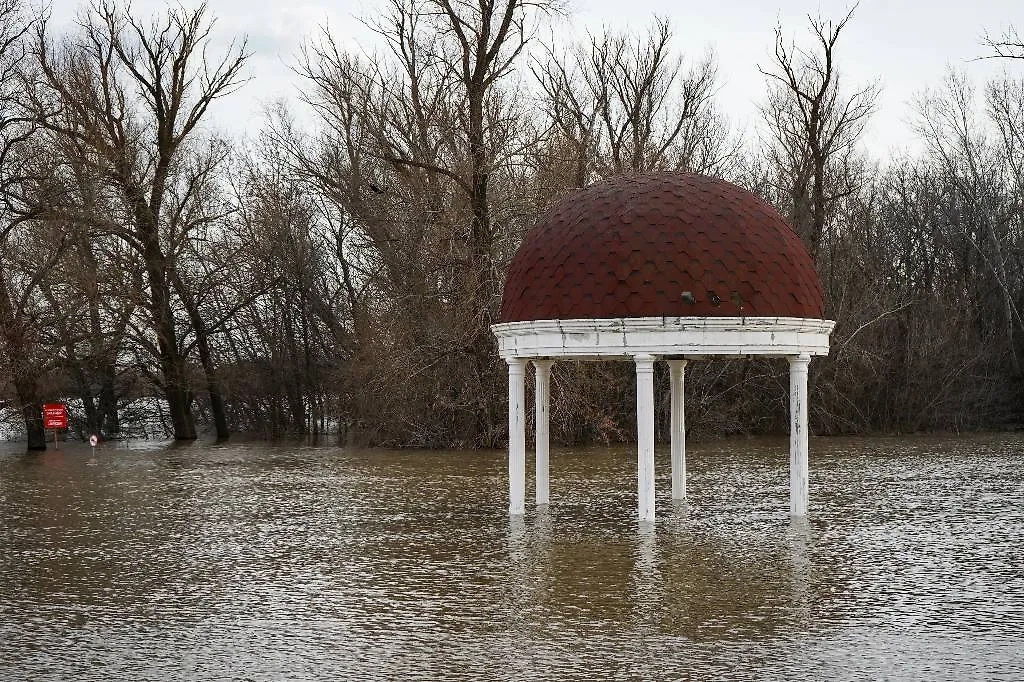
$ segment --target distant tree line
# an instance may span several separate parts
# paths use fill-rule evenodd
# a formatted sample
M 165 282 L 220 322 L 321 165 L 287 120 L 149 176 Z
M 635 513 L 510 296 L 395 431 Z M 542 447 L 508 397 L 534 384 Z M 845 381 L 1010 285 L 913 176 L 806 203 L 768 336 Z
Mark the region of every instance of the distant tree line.
M 506 268 L 527 231 L 551 200 L 603 177 L 656 170 L 692 171 L 722 177 L 755 191 L 785 214 L 815 260 L 825 291 L 827 316 L 837 321 L 830 356 L 812 362 L 812 429 L 820 434 L 1016 426 L 1024 416 L 1024 69 L 976 87 L 958 70 L 915 101 L 914 117 L 923 152 L 879 161 L 860 151 L 879 88 L 842 82 L 837 46 L 851 14 L 836 21 L 810 16 L 806 40 L 790 41 L 777 26 L 772 59 L 764 65 L 763 139 L 738 135 L 715 102 L 718 76 L 713 52 L 684 59 L 663 19 L 638 34 L 607 29 L 571 44 L 543 38 L 543 27 L 562 9 L 552 0 L 389 0 L 374 23 L 382 48 L 373 54 L 348 51 L 328 29 L 308 39 L 296 63 L 303 102 L 316 116 L 311 130 L 281 103 L 252 140 L 223 139 L 204 124 L 211 103 L 230 96 L 248 80 L 246 39 L 224 46 L 212 41 L 209 10 L 173 6 L 158 17 L 136 17 L 125 3 L 102 0 L 82 9 L 77 25 L 59 34 L 23 0 L 0 0 L 0 399 L 8 418 L 18 415 L 32 449 L 45 448 L 41 403 L 68 399 L 76 432 L 118 437 L 146 422 L 177 439 L 245 432 L 264 436 L 332 433 L 345 442 L 410 446 L 498 446 L 506 439 L 505 368 L 488 328 L 496 320 Z M 786 429 L 786 364 L 780 360 L 752 359 L 689 363 L 687 424 L 697 435 L 774 432 Z M 553 375 L 552 436 L 564 443 L 619 440 L 633 435 L 633 373 L 628 363 L 556 363 Z M 1012 29 L 980 46 L 993 58 L 1024 59 L 1020 38 Z M 659 420 L 667 427 L 667 371 Z

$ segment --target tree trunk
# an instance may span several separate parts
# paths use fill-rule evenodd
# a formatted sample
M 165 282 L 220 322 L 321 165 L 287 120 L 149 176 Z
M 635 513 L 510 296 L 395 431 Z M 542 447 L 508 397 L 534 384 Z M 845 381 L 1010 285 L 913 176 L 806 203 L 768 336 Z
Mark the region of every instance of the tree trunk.
M 3 348 L 7 351 L 9 367 L 18 401 L 21 406 L 28 440 L 28 450 L 46 450 L 46 442 L 42 419 L 42 406 L 39 398 L 35 368 L 29 366 L 25 325 L 25 319 L 15 308 L 6 282 L 0 280 L 0 333 L 2 337 Z
M 88 266 L 91 286 L 89 293 L 89 311 L 92 373 L 98 380 L 100 385 L 97 408 L 97 421 L 94 433 L 100 434 L 105 439 L 118 436 L 120 432 L 120 426 L 115 388 L 116 364 L 110 358 L 116 355 L 116 342 L 113 349 L 108 347 L 104 340 L 104 333 L 97 282 L 98 278 L 98 268 L 95 257 L 88 243 L 83 240 L 79 247 L 83 260 Z
M 145 257 L 150 296 L 147 302 L 157 340 L 160 364 L 172 427 L 174 440 L 195 440 L 197 436 L 194 418 L 191 409 L 191 397 L 188 387 L 185 361 L 178 347 L 174 318 L 171 308 L 171 288 L 168 281 L 166 260 L 161 250 L 155 216 L 158 210 L 154 211 L 143 201 L 136 199 L 136 223 L 145 245 Z
M 481 384 L 487 375 L 487 368 L 493 364 L 494 344 L 489 328 L 494 289 L 493 266 L 493 240 L 488 191 L 490 169 L 486 146 L 483 99 L 485 87 L 471 83 L 469 95 L 469 137 L 472 165 L 470 202 L 473 214 L 469 288 L 466 295 L 471 304 L 470 313 L 474 316 L 475 325 L 469 346 L 474 368 L 474 379 Z M 459 435 L 460 439 L 468 440 L 487 432 L 491 419 L 488 400 L 478 401 L 471 418 L 472 424 Z
M 185 307 L 190 319 L 196 338 L 200 361 L 203 368 L 218 441 L 225 440 L 230 436 L 224 403 L 212 356 L 209 341 L 210 335 L 191 291 L 187 289 L 177 272 L 172 272 L 172 280 Z
M 84 433 L 79 431 L 79 435 L 87 437 L 88 435 L 100 433 L 101 427 L 101 418 L 97 409 L 95 401 L 91 395 L 83 395 L 82 398 L 85 415 L 85 428 Z
M 174 440 L 193 440 L 197 438 L 195 423 L 191 408 L 191 396 L 187 384 L 185 363 L 178 353 L 173 340 L 173 324 L 160 323 L 166 332 L 160 334 L 161 367 L 165 385 L 165 393 L 171 420 Z M 165 340 L 165 333 L 172 338 L 170 342 Z
M 179 378 L 174 385 L 168 385 L 165 390 L 171 421 L 172 432 L 175 440 L 195 440 L 197 436 L 194 418 L 191 411 L 191 397 L 187 389 L 182 386 Z M 169 373 L 165 371 L 164 376 L 168 377 Z
M 104 368 L 99 398 L 100 432 L 105 439 L 120 436 L 120 425 L 116 394 L 114 388 L 114 367 Z
M 291 310 L 286 310 L 284 317 L 287 365 L 289 378 L 286 384 L 285 395 L 287 403 L 291 432 L 306 434 L 306 412 L 304 402 L 304 396 L 306 388 L 305 379 L 299 365 L 298 352 L 296 348 L 296 336 Z
M 42 403 L 38 397 L 36 382 L 35 378 L 26 376 L 15 379 L 15 389 L 22 407 L 22 412 L 25 423 L 27 438 L 27 450 L 32 451 L 43 451 L 47 449 L 46 436 L 42 418 Z
M 200 324 L 196 329 L 198 350 L 206 379 L 208 393 L 215 426 L 217 440 L 227 440 L 230 435 L 223 398 L 212 359 L 212 355 L 209 347 L 208 336 L 204 326 Z

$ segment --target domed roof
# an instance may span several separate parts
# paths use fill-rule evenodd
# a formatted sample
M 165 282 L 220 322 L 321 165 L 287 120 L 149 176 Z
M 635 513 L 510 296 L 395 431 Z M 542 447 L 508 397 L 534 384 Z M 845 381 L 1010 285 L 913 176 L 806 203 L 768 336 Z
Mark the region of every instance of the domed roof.
M 822 289 L 812 260 L 798 237 L 773 208 L 750 192 L 725 181 L 695 174 L 664 172 L 603 180 L 559 199 L 540 218 L 517 251 L 506 278 L 500 322 L 561 319 L 597 319 L 675 316 L 788 317 L 821 319 L 823 315 Z

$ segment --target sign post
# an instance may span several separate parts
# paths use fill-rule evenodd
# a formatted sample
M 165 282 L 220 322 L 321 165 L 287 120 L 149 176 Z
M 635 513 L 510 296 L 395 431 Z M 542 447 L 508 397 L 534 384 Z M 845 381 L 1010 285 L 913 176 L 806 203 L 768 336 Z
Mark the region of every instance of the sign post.
M 55 450 L 58 448 L 57 434 L 57 430 L 62 430 L 67 428 L 67 418 L 65 405 L 61 403 L 49 403 L 43 405 L 43 421 L 44 429 L 54 429 Z

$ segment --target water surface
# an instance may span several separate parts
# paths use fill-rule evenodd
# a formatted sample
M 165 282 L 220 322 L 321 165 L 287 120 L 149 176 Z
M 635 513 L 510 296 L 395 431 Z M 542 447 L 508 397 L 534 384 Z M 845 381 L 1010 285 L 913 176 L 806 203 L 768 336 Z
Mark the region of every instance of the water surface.
M 93 455 L 80 445 L 26 457 L 13 444 L 0 449 L 0 678 L 15 680 L 114 679 L 148 680 L 461 679 L 1024 679 L 1024 439 L 1014 436 L 811 440 L 811 516 L 803 523 L 789 520 L 786 440 L 726 441 L 689 447 L 688 503 L 671 502 L 667 452 L 658 451 L 658 520 L 652 528 L 635 522 L 635 448 L 553 450 L 550 508 L 509 521 L 504 453 L 360 450 L 267 443 L 104 446 Z

